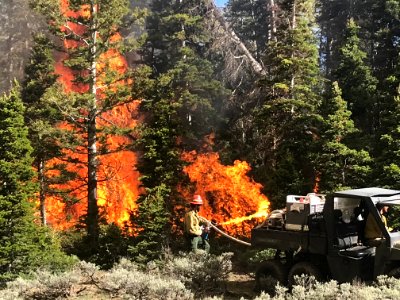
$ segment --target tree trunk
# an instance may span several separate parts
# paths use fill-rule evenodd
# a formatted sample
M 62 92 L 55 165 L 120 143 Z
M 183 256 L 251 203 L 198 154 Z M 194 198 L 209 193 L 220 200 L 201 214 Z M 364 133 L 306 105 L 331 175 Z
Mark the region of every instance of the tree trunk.
M 90 77 L 90 90 L 91 94 L 87 124 L 88 157 L 88 200 L 87 217 L 86 221 L 87 225 L 87 232 L 89 240 L 95 248 L 97 244 L 99 231 L 98 216 L 99 212 L 97 200 L 97 172 L 98 168 L 97 157 L 97 131 L 96 127 L 97 107 L 97 58 L 96 54 L 97 48 L 96 49 L 97 36 L 95 16 L 97 12 L 97 7 L 93 0 L 91 2 L 91 37 L 92 43 L 90 51 L 91 58 Z
M 88 168 L 88 198 L 87 221 L 87 232 L 89 237 L 93 242 L 97 242 L 98 232 L 98 215 L 97 192 L 97 149 L 96 142 L 97 138 L 96 133 L 96 110 L 92 109 L 89 114 L 88 127 Z
M 44 162 L 42 158 L 39 158 L 38 169 L 39 190 L 40 214 L 42 225 L 45 226 L 47 225 L 46 213 L 45 196 L 45 189 Z
M 270 22 L 269 35 L 268 39 L 275 42 L 277 41 L 276 36 L 277 29 L 276 26 L 276 12 L 275 1 L 273 0 L 269 0 L 267 9 L 269 10 L 270 14 Z
M 292 14 L 292 26 L 291 26 L 293 30 L 297 27 L 296 20 L 296 4 L 297 6 L 296 0 L 293 1 Z
M 294 30 L 295 30 L 297 26 L 296 19 L 296 4 L 297 6 L 296 0 L 293 1 L 292 16 L 292 22 L 291 29 Z M 295 84 L 295 76 L 293 73 L 290 83 L 290 88 L 292 96 L 293 96 L 293 92 Z M 291 57 L 294 58 L 294 53 L 292 53 Z
M 230 39 L 235 45 L 237 45 L 244 55 L 249 61 L 255 73 L 259 75 L 265 75 L 266 73 L 265 69 L 264 68 L 252 55 L 245 45 L 236 34 L 229 24 L 225 19 L 215 4 L 214 1 L 210 1 L 209 4 L 211 7 L 212 13 L 215 19 L 219 22 Z

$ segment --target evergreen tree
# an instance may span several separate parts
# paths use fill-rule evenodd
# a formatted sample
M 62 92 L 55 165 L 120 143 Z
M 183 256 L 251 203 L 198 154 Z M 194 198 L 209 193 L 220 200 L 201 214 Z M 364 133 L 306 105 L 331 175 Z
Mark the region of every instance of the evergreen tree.
M 398 15 L 396 18 L 395 6 L 393 6 L 393 2 L 386 0 L 360 0 L 355 2 L 355 9 L 356 13 L 354 17 L 355 22 L 360 26 L 358 35 L 359 35 L 361 41 L 360 45 L 367 55 L 373 74 L 381 83 L 390 73 L 394 62 L 398 54 L 393 37 L 396 36 L 396 23 L 398 27 L 399 22 Z
M 392 109 L 390 113 L 390 122 L 393 126 L 387 128 L 387 133 L 381 135 L 378 148 L 376 162 L 377 163 L 376 172 L 377 183 L 382 186 L 399 189 L 400 187 L 400 156 L 398 150 L 400 146 L 399 141 L 400 140 L 399 131 L 400 103 L 400 96 L 396 96 L 393 100 Z M 384 122 L 388 124 L 389 122 Z
M 395 167 L 396 147 L 395 136 L 397 103 L 396 102 L 397 88 L 395 70 L 396 63 L 398 59 L 399 11 L 396 1 L 378 0 L 357 1 L 322 1 L 321 9 L 322 13 L 320 20 L 323 25 L 323 31 L 321 36 L 323 52 L 326 53 L 326 66 L 328 74 L 332 73 L 333 80 L 337 80 L 343 91 L 343 98 L 349 102 L 349 108 L 352 112 L 352 117 L 359 132 L 353 136 L 354 145 L 358 148 L 362 147 L 369 148 L 376 162 L 372 184 L 385 185 L 390 186 L 393 182 L 387 174 L 391 173 L 396 177 Z M 329 64 L 329 51 L 331 52 L 331 56 L 338 64 Z M 331 9 L 339 5 L 343 8 L 335 13 Z M 344 21 L 347 21 L 346 29 L 342 31 Z M 382 170 L 387 168 L 387 172 Z
M 83 182 L 87 188 L 87 213 L 85 219 L 89 244 L 96 250 L 98 238 L 100 217 L 97 192 L 100 166 L 99 155 L 108 153 L 107 136 L 119 130 L 107 118 L 106 113 L 116 106 L 132 100 L 129 93 L 126 74 L 112 67 L 115 60 L 124 48 L 123 40 L 119 38 L 118 32 L 124 24 L 124 18 L 128 13 L 128 0 L 114 0 L 110 1 L 98 0 L 81 0 L 62 2 L 32 0 L 32 6 L 44 15 L 49 24 L 50 30 L 65 46 L 62 50 L 67 54 L 63 64 L 70 69 L 73 77 L 68 98 L 58 102 L 57 106 L 61 109 L 75 137 L 75 142 L 80 144 L 73 150 L 74 154 L 85 153 L 86 159 L 78 162 L 76 157 L 72 157 L 80 168 L 85 167 L 87 175 Z M 102 148 L 97 148 L 99 143 Z M 103 118 L 102 122 L 98 121 Z
M 41 219 L 43 224 L 47 224 L 46 213 L 45 198 L 49 195 L 50 191 L 49 182 L 55 182 L 54 175 L 52 179 L 46 177 L 46 165 L 49 160 L 54 157 L 60 155 L 59 143 L 55 142 L 61 131 L 55 126 L 62 120 L 62 116 L 58 109 L 53 106 L 49 103 L 48 98 L 54 97 L 56 93 L 62 94 L 61 90 L 56 84 L 57 76 L 54 69 L 53 49 L 54 47 L 48 38 L 44 34 L 40 33 L 33 37 L 34 44 L 32 49 L 30 58 L 25 68 L 25 79 L 23 83 L 21 93 L 23 102 L 27 108 L 25 112 L 25 118 L 26 122 L 29 127 L 29 138 L 34 149 L 32 155 L 34 158 L 34 166 L 38 173 L 40 208 Z
M 351 149 L 348 145 L 353 135 L 357 131 L 351 118 L 351 112 L 348 110 L 346 101 L 342 98 L 340 89 L 337 82 L 333 82 L 331 89 L 324 98 L 325 99 L 320 108 L 323 121 L 320 128 L 321 135 L 319 140 L 320 146 L 320 150 L 313 154 L 315 166 L 319 173 L 319 177 L 318 187 L 320 192 L 329 192 L 340 189 L 347 188 L 356 188 L 364 185 L 367 181 L 371 171 L 370 165 L 371 159 L 367 151 L 363 150 Z
M 167 188 L 164 184 L 160 184 L 154 188 L 146 189 L 146 194 L 141 196 L 138 202 L 139 208 L 132 216 L 132 222 L 142 227 L 135 229 L 135 237 L 132 244 L 128 249 L 128 253 L 139 263 L 146 263 L 149 261 L 159 259 L 162 250 L 169 247 L 169 240 L 166 238 L 171 228 L 168 225 L 169 216 L 165 201 L 165 198 L 168 198 L 171 188 Z
M 319 7 L 318 22 L 320 29 L 319 37 L 320 39 L 320 46 L 321 68 L 324 72 L 326 77 L 330 79 L 332 70 L 336 69 L 339 61 L 338 57 L 339 55 L 339 47 L 342 43 L 342 39 L 345 33 L 348 21 L 354 14 L 353 7 L 354 9 L 354 1 L 342 0 L 337 0 L 333 1 L 329 0 L 319 1 Z
M 226 95 L 226 91 L 218 80 L 213 79 L 214 71 L 212 64 L 206 57 L 208 37 L 204 27 L 204 21 L 202 17 L 207 9 L 203 1 L 199 4 L 195 1 L 184 0 L 180 1 L 153 1 L 151 8 L 153 14 L 148 18 L 147 27 L 149 34 L 146 45 L 147 62 L 154 70 L 153 78 L 158 78 L 158 89 L 161 95 L 172 103 L 179 120 L 181 138 L 185 136 L 185 143 L 190 144 L 196 143 L 218 126 L 220 121 L 216 113 L 221 106 L 221 100 Z
M 244 42 L 255 58 L 259 60 L 261 58 L 261 54 L 264 53 L 268 38 L 271 33 L 267 33 L 272 29 L 266 30 L 268 20 L 271 16 L 267 8 L 269 0 L 242 1 L 240 0 L 230 0 L 227 4 L 225 16 L 231 25 L 233 29 L 242 42 Z
M 248 154 L 252 153 L 254 140 L 252 138 L 252 133 L 254 129 L 255 118 L 253 112 L 254 107 L 259 106 L 264 100 L 265 94 L 261 87 L 257 84 L 260 77 L 260 73 L 254 71 L 254 69 L 248 62 L 245 55 L 241 55 L 234 50 L 239 47 L 235 44 L 231 46 L 232 50 L 226 51 L 224 59 L 226 64 L 221 72 L 224 82 L 228 88 L 232 90 L 232 94 L 225 108 L 228 119 L 227 125 L 223 130 L 223 134 L 221 137 L 230 151 L 225 151 L 224 156 L 228 157 L 232 160 L 237 159 L 249 159 Z M 275 34 L 276 8 L 273 0 L 261 0 L 251 1 L 229 0 L 224 11 L 224 16 L 239 41 L 243 43 L 260 66 L 266 50 L 268 40 L 273 39 L 272 35 Z
M 9 95 L 3 95 L 0 99 L 0 237 L 0 284 L 21 274 L 26 274 L 38 267 L 52 267 L 56 269 L 69 262 L 60 251 L 52 236 L 48 230 L 36 224 L 32 200 L 36 191 L 33 175 L 31 154 L 32 148 L 28 139 L 28 129 L 24 123 L 24 107 L 16 85 Z
M 280 1 L 278 10 L 281 14 L 276 17 L 281 21 L 275 25 L 277 30 L 275 37 L 269 41 L 265 61 L 269 73 L 263 81 L 267 96 L 262 107 L 258 109 L 257 124 L 254 133 L 254 144 L 255 154 L 253 161 L 257 175 L 265 184 L 265 189 L 271 200 L 275 205 L 279 201 L 283 201 L 285 193 L 306 193 L 312 191 L 316 180 L 316 174 L 310 158 L 311 153 L 316 150 L 317 125 L 321 122 L 317 110 L 320 100 L 318 92 L 321 86 L 318 67 L 318 56 L 316 38 L 312 30 L 316 27 L 314 16 L 315 1 L 309 0 L 303 1 Z
M 158 151 L 167 154 L 176 147 L 175 151 L 200 149 L 204 136 L 216 131 L 221 121 L 218 116 L 223 100 L 227 94 L 221 83 L 213 78 L 214 72 L 212 64 L 206 56 L 206 46 L 208 38 L 204 29 L 202 16 L 206 10 L 204 2 L 185 1 L 153 1 L 151 8 L 153 13 L 148 20 L 147 26 L 149 34 L 146 45 L 147 63 L 155 71 L 150 75 L 154 80 L 152 94 L 143 103 L 142 108 L 148 117 L 145 135 L 159 135 L 154 140 L 165 139 L 165 142 L 157 143 Z M 154 144 L 149 141 L 145 144 L 149 147 Z M 157 173 L 153 180 L 160 177 Z M 151 182 L 145 185 L 151 188 Z M 165 134 L 165 138 L 161 136 Z M 177 156 L 176 152 L 173 156 Z
M 136 144 L 137 148 L 141 149 L 141 156 L 137 167 L 141 175 L 140 180 L 146 192 L 137 199 L 138 210 L 131 215 L 131 223 L 133 224 L 135 233 L 129 247 L 128 252 L 134 259 L 140 263 L 159 258 L 162 248 L 168 246 L 168 237 L 171 233 L 170 212 L 175 210 L 174 205 L 170 200 L 179 197 L 175 189 L 181 179 L 182 162 L 180 158 L 180 149 L 177 144 L 179 119 L 172 117 L 176 115 L 176 110 L 167 99 L 162 99 L 163 95 L 158 89 L 157 80 L 149 79 L 149 68 L 145 67 L 136 70 L 145 73 L 135 78 L 148 78 L 147 80 L 134 80 L 134 90 L 140 93 L 135 97 L 142 99 L 141 111 L 146 117 L 139 129 L 139 137 Z
M 386 79 L 385 84 L 385 93 L 384 93 L 382 109 L 380 112 L 381 116 L 381 122 L 379 140 L 375 153 L 376 157 L 376 173 L 377 183 L 382 186 L 386 186 L 397 189 L 400 188 L 399 182 L 400 178 L 400 169 L 399 142 L 400 138 L 399 134 L 400 110 L 400 57 L 398 57 L 393 69 L 393 73 Z
M 151 68 L 146 70 L 149 80 L 134 83 L 144 88 L 133 88 L 146 94 L 139 97 L 143 99 L 140 109 L 145 117 L 138 143 L 143 152 L 138 168 L 142 176 L 141 181 L 147 193 L 138 200 L 138 214 L 132 218 L 140 232 L 131 249 L 135 254 L 139 250 L 148 259 L 158 255 L 163 245 L 168 245 L 169 232 L 180 230 L 172 225 L 177 224 L 182 216 L 183 203 L 177 190 L 178 184 L 183 180 L 181 151 L 201 150 L 204 136 L 216 131 L 220 121 L 217 113 L 227 92 L 220 83 L 213 78 L 214 72 L 212 64 L 207 58 L 206 48 L 208 37 L 204 29 L 202 16 L 206 10 L 205 2 L 184 0 L 180 1 L 161 1 L 157 0 L 152 2 L 150 15 L 147 22 L 148 37 L 145 44 L 144 55 L 147 63 Z M 166 234 L 160 236 L 160 230 Z
M 375 109 L 377 96 L 377 80 L 372 74 L 371 70 L 366 61 L 366 53 L 360 49 L 360 40 L 358 36 L 358 32 L 359 28 L 353 20 L 349 20 L 346 36 L 340 49 L 340 62 L 338 67 L 334 72 L 334 77 L 336 78 L 343 93 L 343 98 L 348 102 L 350 111 L 352 112 L 353 119 L 357 128 L 361 130 L 360 134 L 364 137 L 371 134 L 375 131 L 377 122 L 376 118 L 377 114 Z

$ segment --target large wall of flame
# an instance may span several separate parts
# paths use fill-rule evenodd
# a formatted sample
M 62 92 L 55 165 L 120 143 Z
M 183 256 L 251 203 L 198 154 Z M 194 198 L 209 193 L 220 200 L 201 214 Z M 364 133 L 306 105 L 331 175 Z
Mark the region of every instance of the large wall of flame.
M 205 202 L 200 211 L 200 215 L 219 224 L 227 232 L 233 235 L 240 236 L 249 236 L 251 230 L 256 223 L 267 216 L 269 207 L 269 201 L 267 197 L 261 193 L 262 186 L 258 183 L 254 182 L 247 174 L 250 170 L 248 163 L 236 160 L 232 166 L 225 166 L 220 163 L 218 153 L 212 153 L 198 154 L 195 152 L 184 153 L 183 158 L 191 164 L 184 168 L 184 172 L 189 176 L 190 180 L 195 186 L 195 193 L 200 194 Z M 188 199 L 192 198 L 187 191 L 183 192 Z

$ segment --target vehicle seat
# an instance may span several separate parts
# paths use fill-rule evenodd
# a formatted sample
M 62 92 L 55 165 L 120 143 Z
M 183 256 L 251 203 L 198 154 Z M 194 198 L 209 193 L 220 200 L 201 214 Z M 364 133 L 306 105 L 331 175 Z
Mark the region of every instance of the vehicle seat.
M 339 251 L 339 255 L 345 256 L 353 258 L 362 258 L 366 256 L 371 256 L 375 255 L 375 253 L 376 247 L 372 247 L 361 245 L 357 245 L 359 246 L 356 246 L 344 249 Z
M 335 225 L 336 235 L 336 239 L 335 244 L 336 248 L 341 249 L 351 248 L 352 247 L 357 246 L 359 238 L 358 228 L 356 222 L 353 220 L 348 223 L 343 222 L 342 217 L 342 211 L 339 209 L 335 209 L 334 212 Z

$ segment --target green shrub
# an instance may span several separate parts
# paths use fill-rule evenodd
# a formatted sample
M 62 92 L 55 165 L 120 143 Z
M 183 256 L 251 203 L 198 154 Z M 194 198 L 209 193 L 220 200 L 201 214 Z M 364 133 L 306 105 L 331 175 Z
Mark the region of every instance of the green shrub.
M 231 260 L 233 253 L 224 253 L 218 256 L 205 253 L 200 253 L 188 252 L 174 257 L 166 262 L 161 271 L 166 275 L 172 276 L 185 283 L 187 287 L 198 292 L 211 290 L 213 289 L 220 288 L 221 286 L 227 278 L 232 269 L 232 264 Z
M 166 260 L 161 262 L 152 262 L 147 265 L 147 270 L 144 270 L 142 265 L 123 259 L 107 272 L 101 270 L 99 266 L 92 263 L 81 261 L 71 270 L 63 273 L 56 273 L 46 270 L 39 270 L 31 274 L 30 279 L 20 277 L 13 281 L 7 283 L 7 287 L 0 291 L 0 299 L 4 300 L 35 299 L 41 300 L 54 299 L 109 299 L 113 298 L 124 299 L 153 299 L 186 300 L 198 299 L 207 300 L 220 300 L 225 299 L 219 289 L 222 285 L 231 269 L 231 261 L 232 253 L 225 253 L 219 256 L 193 253 L 187 253 L 179 256 L 168 256 Z M 278 284 L 273 297 L 265 293 L 259 295 L 253 300 L 290 300 L 309 299 L 313 300 L 322 299 L 372 300 L 377 299 L 400 299 L 400 280 L 383 275 L 378 277 L 376 281 L 369 284 L 358 282 L 340 284 L 335 281 L 321 283 L 316 281 L 313 277 L 298 276 L 291 291 Z M 78 294 L 87 289 L 91 293 L 84 295 Z M 244 298 L 240 300 L 249 300 Z
M 101 225 L 99 235 L 98 246 L 95 250 L 90 245 L 91 241 L 87 239 L 86 232 L 80 228 L 76 228 L 73 230 L 63 232 L 62 241 L 62 246 L 65 252 L 69 254 L 76 255 L 79 259 L 97 264 L 102 269 L 108 270 L 123 257 L 125 257 L 127 253 L 127 244 L 128 238 L 122 229 L 114 223 L 111 224 Z
M 99 247 L 97 252 L 90 260 L 103 269 L 109 269 L 115 264 L 123 257 L 127 256 L 127 249 L 128 247 L 127 242 L 128 240 L 124 233 L 118 225 L 111 223 L 113 224 L 103 225 L 100 226 L 99 243 Z
M 101 278 L 98 284 L 104 290 L 110 293 L 113 297 L 117 296 L 130 299 L 170 299 L 189 300 L 193 299 L 193 295 L 190 291 L 186 289 L 184 284 L 180 281 L 169 276 L 163 276 L 160 274 L 153 274 L 140 271 L 136 264 L 127 260 L 123 259 L 120 263 L 115 266 Z
M 7 289 L 0 291 L 0 298 L 5 300 L 8 299 L 36 299 L 40 300 L 65 298 L 71 295 L 72 287 L 79 282 L 79 275 L 73 272 L 70 272 L 62 274 L 55 274 L 48 271 L 38 271 L 33 274 L 33 279 L 25 279 L 21 277 L 18 278 L 14 281 L 7 283 Z
M 318 282 L 312 277 L 302 275 L 296 278 L 296 283 L 290 292 L 284 287 L 278 285 L 276 288 L 276 293 L 274 298 L 267 294 L 263 293 L 253 300 L 279 300 L 320 299 L 330 299 L 334 300 L 338 299 L 357 300 L 392 299 L 400 299 L 400 280 L 383 275 L 378 277 L 377 280 L 370 284 L 368 284 L 357 281 L 350 283 L 344 283 L 340 284 L 333 280 L 328 282 L 322 283 Z
M 34 246 L 24 245 L 30 251 L 22 250 L 20 251 L 12 263 L 12 269 L 10 266 L 10 270 L 0 274 L 0 280 L 1 286 L 5 286 L 5 283 L 14 280 L 19 276 L 23 276 L 25 277 L 29 276 L 38 269 L 46 270 L 52 273 L 58 273 L 67 271 L 72 269 L 73 267 L 78 261 L 77 257 L 65 254 L 61 249 L 60 243 L 57 233 L 46 227 L 40 227 L 36 225 L 37 227 L 36 231 L 29 233 L 32 235 L 39 234 L 35 237 L 29 239 L 36 244 Z
M 276 249 L 265 249 L 263 250 L 261 250 L 253 252 L 251 256 L 249 256 L 249 263 L 254 264 L 256 264 L 272 258 L 274 257 Z

